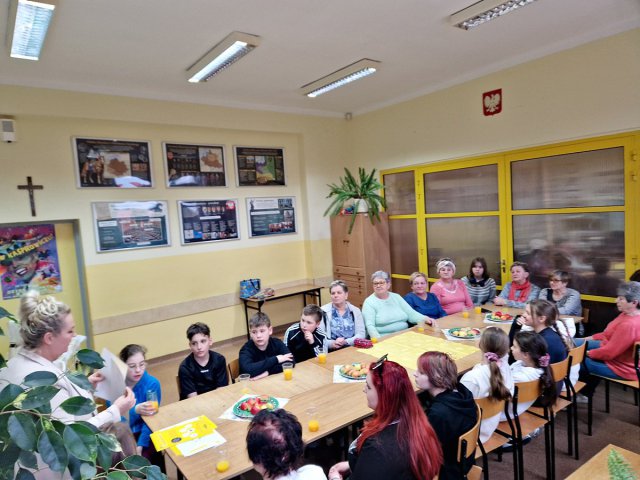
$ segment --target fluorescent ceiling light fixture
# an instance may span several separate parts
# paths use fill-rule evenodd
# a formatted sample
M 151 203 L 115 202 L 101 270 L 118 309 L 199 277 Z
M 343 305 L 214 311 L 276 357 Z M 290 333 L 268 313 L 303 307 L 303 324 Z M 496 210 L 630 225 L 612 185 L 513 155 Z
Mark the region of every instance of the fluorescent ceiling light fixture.
M 379 67 L 380 62 L 368 59 L 362 59 L 352 64 L 313 82 L 301 87 L 302 93 L 308 97 L 313 98 L 375 73 Z
M 188 81 L 192 83 L 205 82 L 237 61 L 251 51 L 260 44 L 260 37 L 254 35 L 238 32 L 232 32 L 187 70 L 189 77 Z
M 453 26 L 466 30 L 473 28 L 531 3 L 536 0 L 510 0 L 506 1 L 496 0 L 482 0 L 454 14 L 450 17 L 450 21 Z
M 12 0 L 11 7 L 11 14 L 9 17 L 9 38 L 11 38 L 10 52 L 10 56 L 14 58 L 33 60 L 38 60 L 53 14 L 56 5 L 53 0 L 40 1 L 26 0 Z

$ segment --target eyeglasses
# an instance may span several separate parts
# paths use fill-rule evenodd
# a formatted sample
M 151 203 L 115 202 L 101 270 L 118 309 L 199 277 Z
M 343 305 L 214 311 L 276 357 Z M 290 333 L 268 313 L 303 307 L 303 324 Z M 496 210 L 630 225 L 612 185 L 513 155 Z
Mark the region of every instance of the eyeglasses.
M 143 369 L 146 367 L 146 361 L 144 361 L 138 364 L 133 363 L 131 364 L 127 364 L 127 367 L 132 370 L 135 370 L 136 368 Z
M 552 278 L 548 281 L 553 282 L 562 282 L 562 280 L 560 279 L 554 278 Z
M 383 363 L 387 361 L 388 355 L 389 354 L 385 354 L 377 360 L 371 368 L 370 370 L 372 371 L 380 367 L 382 367 Z
M 388 283 L 385 281 L 374 281 L 373 284 L 374 286 L 378 286 L 385 285 Z

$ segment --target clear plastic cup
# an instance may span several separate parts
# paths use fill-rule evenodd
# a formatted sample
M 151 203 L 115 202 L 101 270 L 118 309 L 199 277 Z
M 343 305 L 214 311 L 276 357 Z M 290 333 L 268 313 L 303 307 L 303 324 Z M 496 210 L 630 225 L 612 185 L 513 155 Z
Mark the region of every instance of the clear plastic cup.
M 289 362 L 285 362 L 284 364 L 283 362 L 283 371 L 285 380 L 289 381 L 292 380 L 293 376 L 293 363 Z

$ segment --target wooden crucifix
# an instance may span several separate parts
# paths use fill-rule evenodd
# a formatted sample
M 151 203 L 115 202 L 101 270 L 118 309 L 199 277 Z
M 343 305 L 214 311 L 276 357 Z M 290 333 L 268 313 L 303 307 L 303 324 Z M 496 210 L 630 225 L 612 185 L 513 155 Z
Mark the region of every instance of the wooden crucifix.
M 30 201 L 31 211 L 32 216 L 35 217 L 36 215 L 35 201 L 34 194 L 34 190 L 42 190 L 44 187 L 41 185 L 34 185 L 32 182 L 32 177 L 27 175 L 27 185 L 18 185 L 17 188 L 21 190 L 28 190 L 29 194 Z

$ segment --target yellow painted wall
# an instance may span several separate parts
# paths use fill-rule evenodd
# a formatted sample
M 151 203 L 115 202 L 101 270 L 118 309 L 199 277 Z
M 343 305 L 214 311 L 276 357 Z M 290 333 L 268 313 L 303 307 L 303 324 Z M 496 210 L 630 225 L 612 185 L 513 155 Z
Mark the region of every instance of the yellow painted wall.
M 427 163 L 562 141 L 634 130 L 640 128 L 640 28 L 545 57 L 403 103 L 355 117 L 348 125 L 348 156 L 352 164 L 384 169 Z M 503 112 L 486 118 L 482 111 L 482 93 L 499 88 L 503 90 Z

